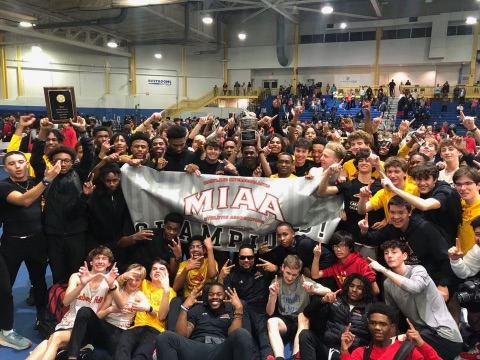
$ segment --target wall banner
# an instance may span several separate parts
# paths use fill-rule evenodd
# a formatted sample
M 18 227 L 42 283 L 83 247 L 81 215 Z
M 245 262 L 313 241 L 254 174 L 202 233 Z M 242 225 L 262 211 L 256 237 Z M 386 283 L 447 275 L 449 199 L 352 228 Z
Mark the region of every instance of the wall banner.
M 125 164 L 122 168 L 122 187 L 136 230 L 147 228 L 162 228 L 164 216 L 171 212 L 181 213 L 185 219 L 179 238 L 186 241 L 193 235 L 211 236 L 215 248 L 226 251 L 238 251 L 238 247 L 244 243 L 250 243 L 256 247 L 266 240 L 272 247 L 276 246 L 276 226 L 283 221 L 291 222 L 296 230 L 318 241 L 328 242 L 339 221 L 343 202 L 341 196 L 317 196 L 316 191 L 320 177 L 309 180 L 304 178 L 280 179 L 235 177 L 212 175 L 203 175 L 199 178 L 195 175 L 175 172 L 161 172 L 145 167 L 133 167 Z

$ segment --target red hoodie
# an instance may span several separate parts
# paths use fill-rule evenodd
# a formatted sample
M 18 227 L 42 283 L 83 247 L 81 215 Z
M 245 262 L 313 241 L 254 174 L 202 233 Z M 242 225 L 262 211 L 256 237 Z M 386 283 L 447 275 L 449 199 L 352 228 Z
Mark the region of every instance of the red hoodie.
M 334 265 L 323 270 L 323 277 L 334 276 L 338 287 L 341 289 L 344 281 L 347 276 L 353 273 L 356 273 L 364 276 L 368 278 L 372 283 L 376 281 L 376 274 L 369 266 L 366 260 L 357 252 L 350 253 L 343 264 L 339 261 Z
M 425 342 L 421 347 L 415 347 L 406 358 L 406 360 L 442 360 L 431 346 Z M 389 346 L 384 348 L 380 348 L 376 346 L 373 346 L 372 351 L 369 358 L 371 360 L 389 360 L 393 359 L 402 342 L 396 340 L 393 344 Z M 360 347 L 355 349 L 352 354 L 348 354 L 348 353 L 340 355 L 340 360 L 363 360 L 363 358 L 365 347 Z

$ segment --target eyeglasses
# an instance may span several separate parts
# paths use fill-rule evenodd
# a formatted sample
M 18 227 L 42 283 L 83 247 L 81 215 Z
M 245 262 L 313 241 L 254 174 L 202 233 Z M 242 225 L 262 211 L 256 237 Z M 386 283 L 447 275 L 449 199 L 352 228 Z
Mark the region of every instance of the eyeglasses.
M 472 181 L 468 181 L 463 183 L 457 182 L 455 183 L 455 187 L 461 188 L 463 186 L 470 186 L 476 183 Z
M 251 256 L 239 256 L 239 260 L 243 261 L 247 260 L 250 261 L 254 259 L 254 256 L 250 255 Z
M 203 247 L 203 245 L 191 245 L 190 244 L 189 249 L 202 249 Z
M 338 245 L 334 245 L 333 244 L 332 249 L 336 250 L 334 249 L 342 249 L 347 247 L 347 245 L 345 244 L 336 244 Z
M 53 159 L 53 163 L 57 163 L 55 162 L 59 161 L 63 164 L 69 164 L 73 161 L 70 159 Z

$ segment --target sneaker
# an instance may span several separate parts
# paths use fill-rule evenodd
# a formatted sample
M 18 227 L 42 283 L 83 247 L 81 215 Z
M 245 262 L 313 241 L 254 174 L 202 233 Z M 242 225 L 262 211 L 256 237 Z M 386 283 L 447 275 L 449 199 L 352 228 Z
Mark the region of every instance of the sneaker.
M 459 359 L 462 360 L 476 360 L 480 359 L 480 343 L 477 343 L 474 349 L 467 352 L 461 352 L 459 355 Z
M 31 286 L 27 297 L 26 300 L 26 304 L 29 306 L 34 306 L 35 304 L 35 300 L 33 292 L 33 287 Z
M 68 360 L 68 351 L 65 349 L 63 349 L 58 351 L 56 356 L 55 359 L 56 360 Z
M 301 360 L 300 353 L 301 352 L 297 352 L 297 353 L 292 355 L 292 360 Z
M 78 358 L 76 359 L 87 360 L 93 360 L 94 358 L 94 349 L 93 345 L 89 344 L 87 344 L 82 348 L 80 349 Z
M 23 350 L 29 348 L 32 344 L 32 342 L 28 339 L 20 335 L 16 332 L 14 331 L 8 335 L 7 336 L 3 335 L 3 331 L 0 331 L 0 345 L 18 350 Z
M 275 360 L 274 356 L 272 355 L 268 355 L 266 358 L 266 360 Z

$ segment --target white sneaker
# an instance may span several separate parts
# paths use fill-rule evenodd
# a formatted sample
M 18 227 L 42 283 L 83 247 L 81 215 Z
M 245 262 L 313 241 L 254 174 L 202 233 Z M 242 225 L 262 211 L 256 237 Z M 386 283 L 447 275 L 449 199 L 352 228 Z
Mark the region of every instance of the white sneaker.
M 23 350 L 29 348 L 32 344 L 32 342 L 28 339 L 20 335 L 16 332 L 14 331 L 8 335 L 7 336 L 3 335 L 3 331 L 0 331 L 0 345 L 18 350 Z

